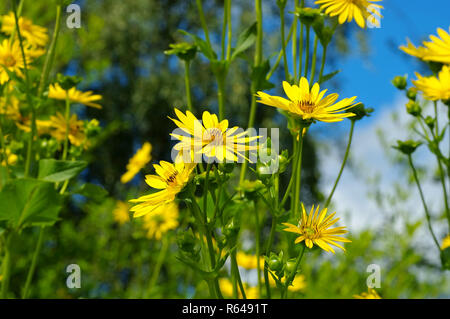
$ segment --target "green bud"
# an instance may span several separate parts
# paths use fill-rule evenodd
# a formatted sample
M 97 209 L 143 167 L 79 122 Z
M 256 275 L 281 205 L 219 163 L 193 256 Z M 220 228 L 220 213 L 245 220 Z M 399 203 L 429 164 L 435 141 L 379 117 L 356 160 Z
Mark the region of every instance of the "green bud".
M 275 272 L 279 272 L 281 271 L 283 267 L 283 262 L 277 257 L 279 256 L 274 255 L 273 257 L 269 258 L 268 265 L 270 270 L 274 271 Z
M 417 92 L 417 88 L 413 87 L 412 87 L 407 90 L 406 95 L 410 100 L 414 101 L 416 100 Z
M 288 276 L 294 272 L 296 272 L 297 271 L 296 266 L 296 259 L 294 258 L 290 259 L 286 262 L 286 269 L 285 267 L 286 275 Z
M 403 141 L 397 140 L 397 145 L 392 147 L 406 155 L 410 155 L 423 143 L 415 141 L 411 140 Z
M 407 84 L 407 80 L 406 76 L 397 76 L 392 80 L 392 84 L 397 88 L 401 90 L 404 90 L 406 88 Z
M 420 115 L 422 110 L 421 109 L 420 104 L 412 100 L 409 100 L 406 105 L 406 109 L 408 113 L 416 117 Z
M 85 131 L 87 136 L 90 137 L 96 136 L 99 134 L 100 130 L 99 122 L 97 119 L 93 119 L 87 123 L 86 126 Z
M 433 129 L 435 125 L 435 119 L 430 116 L 428 116 L 425 118 L 425 122 L 430 129 L 433 130 Z
M 72 88 L 77 86 L 82 80 L 82 78 L 77 76 L 66 76 L 61 74 L 57 74 L 57 82 L 61 87 L 63 89 L 67 91 L 68 90 Z
M 287 0 L 278 0 L 276 1 L 278 8 L 279 6 L 280 10 L 283 10 L 285 7 L 287 3 Z
M 227 242 L 232 243 L 232 246 L 235 241 L 238 235 L 240 228 L 239 224 L 234 220 L 236 219 L 232 218 L 231 219 L 225 226 L 222 230 L 224 236 L 227 238 Z
M 321 14 L 319 9 L 307 7 L 303 8 L 300 7 L 296 9 L 295 14 L 299 17 L 300 21 L 308 27 L 312 25 Z
M 370 112 L 371 114 L 374 110 L 371 108 L 365 108 L 364 104 L 362 103 L 358 103 L 348 110 L 350 112 L 355 114 L 355 116 L 348 118 L 351 120 L 357 121 L 360 120 L 366 116 L 370 116 Z
M 182 60 L 187 61 L 194 59 L 197 51 L 197 47 L 195 44 L 191 44 L 186 42 L 182 42 L 180 43 L 170 44 L 169 47 L 172 48 L 163 52 L 167 55 L 171 55 L 175 54 L 179 58 Z

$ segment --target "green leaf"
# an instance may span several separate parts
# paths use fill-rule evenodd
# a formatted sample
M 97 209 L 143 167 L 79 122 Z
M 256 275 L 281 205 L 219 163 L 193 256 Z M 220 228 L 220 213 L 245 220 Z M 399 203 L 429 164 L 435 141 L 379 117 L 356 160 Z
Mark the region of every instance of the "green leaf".
M 101 202 L 107 195 L 108 197 L 108 192 L 102 187 L 101 186 L 89 183 L 86 183 L 81 186 L 78 190 L 74 191 L 75 194 L 78 194 L 89 198 L 95 201 L 96 202 Z
M 447 249 L 441 250 L 441 256 L 442 268 L 445 270 L 450 270 L 450 247 L 445 248 Z
M 217 59 L 217 56 L 210 46 L 206 41 L 195 35 L 186 31 L 182 30 L 177 30 L 183 34 L 192 38 L 200 51 L 209 59 L 212 60 Z
M 257 22 L 254 22 L 253 24 L 241 33 L 238 37 L 237 43 L 235 48 L 231 57 L 231 60 L 233 60 L 240 54 L 246 50 L 255 43 L 256 39 L 257 31 Z
M 321 81 L 320 84 L 322 84 L 331 79 L 336 75 L 341 72 L 341 70 L 337 70 L 335 71 L 330 73 L 323 76 Z
M 16 229 L 37 224 L 45 224 L 50 225 L 56 222 L 58 218 L 58 214 L 61 208 L 62 198 L 56 191 L 53 183 L 32 179 L 18 179 L 7 182 L 0 193 L 0 221 L 4 220 L 9 222 Z
M 83 161 L 66 161 L 51 159 L 44 159 L 39 161 L 39 170 L 38 179 L 51 182 L 62 182 L 70 179 L 76 176 L 87 166 L 87 162 Z
M 252 67 L 252 71 L 251 78 L 256 84 L 256 88 L 255 86 L 256 91 L 261 90 L 267 90 L 271 89 L 276 85 L 274 85 L 266 79 L 266 76 L 270 70 L 270 64 L 269 60 L 265 60 L 261 65 L 254 67 Z

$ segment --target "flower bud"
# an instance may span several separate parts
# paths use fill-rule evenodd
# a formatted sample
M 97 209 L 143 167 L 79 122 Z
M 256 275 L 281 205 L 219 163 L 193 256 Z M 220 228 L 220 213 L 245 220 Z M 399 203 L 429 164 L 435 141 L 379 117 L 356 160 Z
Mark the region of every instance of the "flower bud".
M 403 90 L 405 89 L 407 85 L 407 81 L 406 76 L 397 76 L 392 80 L 392 84 L 397 88 L 401 90 Z
M 362 103 L 358 103 L 348 110 L 350 112 L 355 114 L 355 116 L 348 118 L 351 120 L 357 121 L 360 120 L 366 116 L 370 116 L 370 113 L 374 112 L 372 108 L 365 108 L 364 104 Z
M 169 47 L 172 48 L 163 52 L 167 55 L 171 55 L 175 54 L 179 58 L 182 60 L 187 61 L 194 59 L 197 51 L 197 47 L 195 44 L 191 44 L 186 42 L 182 42 L 180 43 L 170 44 Z
M 409 100 L 406 105 L 406 109 L 408 113 L 416 117 L 417 115 L 418 117 L 421 113 L 421 109 L 420 104 L 412 100 Z
M 428 116 L 425 118 L 425 122 L 428 127 L 432 130 L 434 129 L 435 123 L 435 119 L 430 116 Z
M 307 26 L 311 26 L 315 21 L 321 14 L 319 9 L 306 7 L 304 8 L 296 8 L 298 9 L 294 12 L 299 18 L 301 22 Z
M 286 275 L 288 276 L 294 272 L 296 272 L 297 271 L 296 266 L 296 259 L 294 258 L 290 259 L 286 262 L 286 269 L 285 267 Z
M 415 141 L 411 140 L 403 141 L 397 140 L 397 146 L 393 146 L 393 147 L 401 152 L 406 155 L 410 155 L 423 143 Z
M 410 100 L 414 101 L 416 100 L 417 92 L 417 88 L 413 87 L 412 87 L 407 90 L 406 95 Z
M 67 91 L 68 90 L 72 88 L 77 86 L 82 80 L 82 78 L 77 76 L 66 76 L 61 74 L 57 74 L 57 82 L 61 87 L 62 89 Z

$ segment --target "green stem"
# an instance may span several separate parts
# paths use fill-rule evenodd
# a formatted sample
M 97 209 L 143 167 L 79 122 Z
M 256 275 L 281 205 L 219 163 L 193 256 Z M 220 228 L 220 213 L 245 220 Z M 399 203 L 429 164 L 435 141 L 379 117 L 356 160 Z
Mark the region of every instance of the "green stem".
M 257 266 L 258 286 L 258 291 L 260 295 L 262 291 L 261 274 L 261 270 L 260 259 L 261 253 L 260 232 L 260 228 L 259 213 L 257 209 L 257 203 L 255 200 L 253 203 L 254 207 L 255 221 L 255 230 L 256 252 Z
M 38 257 L 40 253 L 42 246 L 44 234 L 44 227 L 42 226 L 39 231 L 39 235 L 38 239 L 32 259 L 32 262 L 30 267 L 28 273 L 25 285 L 23 291 L 22 295 L 22 299 L 26 299 L 28 298 L 29 290 L 33 277 L 37 263 Z
M 262 22 L 262 0 L 255 0 L 255 6 L 257 25 L 257 35 L 255 51 L 254 64 L 254 68 L 260 65 L 262 61 L 262 39 L 263 35 Z M 254 124 L 256 113 L 256 98 L 255 94 L 258 88 L 257 87 L 256 79 L 253 79 L 251 85 L 251 101 L 250 112 L 249 117 L 248 128 L 252 128 Z M 246 171 L 248 163 L 245 160 L 242 164 L 242 168 L 240 174 L 240 183 L 242 183 L 245 178 Z
M 292 215 L 293 216 L 298 213 L 299 198 L 301 187 L 301 174 L 302 158 L 303 144 L 304 138 L 302 133 L 303 129 L 301 128 L 299 133 L 298 150 L 297 168 L 296 169 L 295 176 L 296 176 L 294 189 L 293 196 Z
M 225 94 L 225 76 L 221 74 L 217 76 L 218 88 L 218 96 L 219 116 L 219 121 L 222 121 L 224 118 L 224 114 Z
M 229 62 L 230 61 L 231 55 L 232 34 L 232 29 L 231 10 L 231 0 L 226 0 L 227 20 L 227 24 L 228 28 L 227 33 L 227 53 L 226 58 Z
M 298 78 L 297 77 L 297 26 L 299 18 L 298 17 L 294 15 L 293 28 L 292 48 L 293 71 L 294 79 Z M 294 0 L 294 10 L 297 10 L 298 6 L 298 0 Z M 302 42 L 302 40 L 299 41 Z
M 414 177 L 416 184 L 418 188 L 421 199 L 424 209 L 427 221 L 428 228 L 437 247 L 440 251 L 440 246 L 432 228 L 431 222 L 431 218 L 422 190 L 418 176 L 415 167 L 413 163 L 411 154 L 408 154 L 408 158 L 409 164 L 413 172 Z
M 2 264 L 2 273 L 3 277 L 1 283 L 1 292 L 0 299 L 6 299 L 8 294 L 10 278 L 11 262 L 11 253 L 10 248 L 12 233 L 6 236 L 4 250 L 5 252 Z
M 163 264 L 166 257 L 169 246 L 169 241 L 166 237 L 162 237 L 162 246 L 156 263 L 152 273 L 148 288 L 147 294 L 146 298 L 150 298 L 153 290 L 157 282 Z
M 66 91 L 65 108 L 65 113 L 66 129 L 64 143 L 63 151 L 62 160 L 66 160 L 67 159 L 69 144 L 70 121 L 70 102 L 69 95 L 68 91 Z
M 200 0 L 196 0 L 197 7 L 199 14 L 201 25 L 205 34 L 205 37 L 208 44 L 210 48 L 212 48 L 209 36 L 209 34 L 205 18 L 202 5 L 202 1 Z
M 4 140 L 3 129 L 2 131 L 3 120 L 3 116 L 0 115 L 0 144 L 2 152 L 3 160 L 5 161 L 6 173 L 6 179 L 8 180 L 10 175 L 9 171 L 8 156 L 6 152 L 6 145 Z M 1 165 L 3 161 L 0 161 L 0 165 Z M 0 183 L 0 189 L 2 185 Z
M 323 74 L 326 60 L 327 46 L 323 46 L 323 50 L 321 62 L 321 66 L 319 75 L 319 79 L 318 83 L 321 84 L 323 80 Z
M 230 0 L 226 0 L 224 1 L 223 16 L 222 30 L 221 39 L 221 59 L 224 60 L 225 58 L 225 45 L 226 31 L 228 18 L 227 17 L 228 12 L 227 7 L 227 1 L 229 1 Z
M 284 297 L 287 298 L 288 290 L 288 288 L 291 284 L 295 277 L 299 266 L 305 251 L 305 247 L 307 247 L 303 244 L 300 252 L 296 260 L 296 264 L 295 265 L 294 270 L 288 277 L 285 284 L 285 290 Z
M 270 70 L 266 76 L 266 80 L 269 80 L 277 68 L 283 56 L 283 49 L 281 49 L 278 54 L 277 60 Z M 288 34 L 286 41 L 286 45 L 288 44 L 292 36 L 294 23 L 293 25 L 293 22 L 292 24 Z
M 186 60 L 184 61 L 185 67 L 185 89 L 186 93 L 187 107 L 190 112 L 193 112 L 193 107 L 191 94 L 190 81 L 190 72 L 189 68 L 190 66 L 190 62 Z
M 233 290 L 234 298 L 238 298 L 237 289 L 238 286 L 240 290 L 243 298 L 244 299 L 246 299 L 246 295 L 239 271 L 239 269 L 236 258 L 236 253 L 237 255 L 236 249 L 234 249 L 230 256 L 231 262 L 231 268 L 233 283 Z
M 269 238 L 266 248 L 266 256 L 269 257 L 271 249 L 273 244 L 275 233 L 276 226 L 277 222 L 277 218 L 278 217 L 274 216 L 272 217 L 272 221 L 271 228 Z M 269 299 L 271 299 L 270 281 L 269 280 L 268 265 L 267 261 L 265 261 L 264 266 L 264 273 L 266 292 L 267 296 L 265 296 Z
M 59 3 L 56 7 L 56 17 L 54 30 L 51 41 L 45 60 L 43 69 L 41 75 L 38 91 L 38 96 L 40 97 L 44 91 L 45 86 L 46 87 L 49 75 L 54 61 L 56 49 L 57 41 L 60 32 L 60 28 L 62 16 L 61 14 L 62 7 Z
M 285 17 L 284 13 L 285 7 L 280 7 L 280 22 L 281 40 L 282 44 L 283 60 L 284 64 L 285 80 L 288 81 L 289 81 L 289 73 L 287 60 L 286 53 L 285 30 L 284 32 L 285 26 Z
M 325 207 L 328 207 L 332 198 L 336 188 L 339 182 L 345 166 L 348 158 L 351 144 L 352 140 L 355 123 L 356 122 L 355 120 L 351 120 L 351 126 L 349 134 L 348 141 L 345 153 L 341 167 L 330 194 L 329 195 L 325 203 Z
M 310 26 L 306 26 L 306 50 L 305 48 L 306 53 L 305 60 L 304 77 L 307 78 L 308 72 L 309 63 L 309 59 L 310 39 Z
M 318 39 L 317 34 L 315 34 L 314 41 L 313 55 L 312 59 L 311 72 L 310 81 L 311 87 L 313 82 L 314 84 L 314 82 L 316 67 L 317 53 Z

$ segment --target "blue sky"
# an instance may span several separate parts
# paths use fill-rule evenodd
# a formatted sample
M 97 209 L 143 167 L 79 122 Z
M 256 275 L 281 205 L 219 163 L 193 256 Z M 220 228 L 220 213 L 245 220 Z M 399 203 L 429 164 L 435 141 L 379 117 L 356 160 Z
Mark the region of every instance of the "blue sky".
M 440 27 L 447 31 L 450 25 L 450 0 L 433 0 L 429 1 L 413 0 L 386 0 L 381 2 L 384 8 L 381 12 L 383 16 L 380 29 L 367 29 L 368 42 L 371 53 L 366 59 L 356 50 L 344 60 L 337 61 L 338 68 L 343 70 L 337 77 L 342 80 L 342 86 L 340 92 L 343 96 L 358 96 L 358 100 L 378 110 L 391 104 L 398 94 L 398 90 L 390 84 L 390 80 L 397 75 L 408 74 L 410 78 L 415 78 L 413 72 L 420 69 L 416 59 L 410 57 L 397 49 L 399 45 L 406 44 L 406 38 L 410 39 L 415 45 L 419 44 L 431 34 L 436 34 L 436 29 Z M 377 117 L 376 112 L 372 118 Z M 356 44 L 354 49 L 358 49 Z

